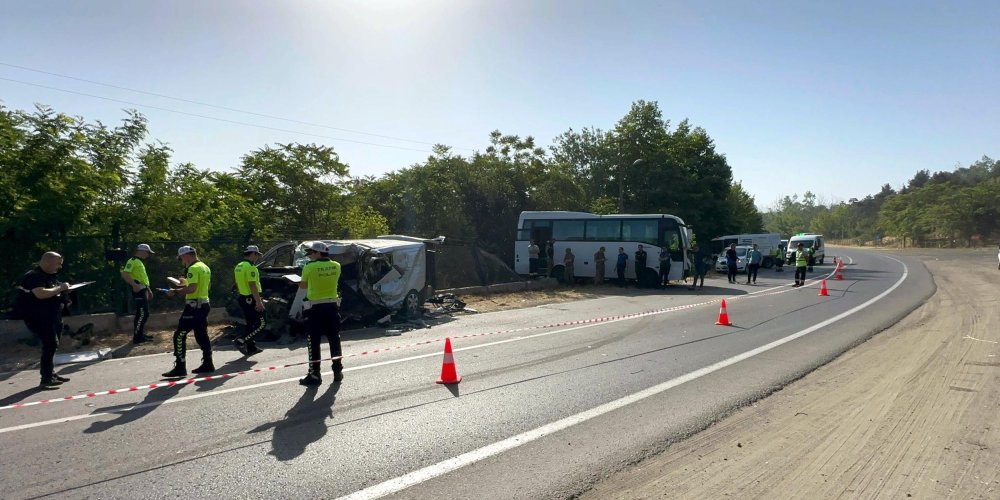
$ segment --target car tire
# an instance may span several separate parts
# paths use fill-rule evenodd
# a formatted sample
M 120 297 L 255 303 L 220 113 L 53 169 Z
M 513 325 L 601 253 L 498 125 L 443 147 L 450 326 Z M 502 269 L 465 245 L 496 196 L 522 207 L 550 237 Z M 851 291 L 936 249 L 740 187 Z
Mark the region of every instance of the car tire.
M 774 259 L 771 257 L 764 257 L 762 261 L 762 267 L 766 269 L 769 269 L 774 266 Z
M 419 318 L 421 314 L 422 306 L 419 293 L 417 290 L 411 289 L 406 295 L 403 300 L 402 307 L 400 310 L 399 315 L 404 318 L 411 319 Z

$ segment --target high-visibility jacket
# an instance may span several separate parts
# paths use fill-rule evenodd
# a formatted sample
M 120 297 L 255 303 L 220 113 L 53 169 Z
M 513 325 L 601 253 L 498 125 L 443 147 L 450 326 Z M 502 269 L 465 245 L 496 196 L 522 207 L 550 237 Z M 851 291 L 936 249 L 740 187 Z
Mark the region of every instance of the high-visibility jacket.
M 808 264 L 808 253 L 804 250 L 796 250 L 795 257 L 797 267 L 806 267 Z

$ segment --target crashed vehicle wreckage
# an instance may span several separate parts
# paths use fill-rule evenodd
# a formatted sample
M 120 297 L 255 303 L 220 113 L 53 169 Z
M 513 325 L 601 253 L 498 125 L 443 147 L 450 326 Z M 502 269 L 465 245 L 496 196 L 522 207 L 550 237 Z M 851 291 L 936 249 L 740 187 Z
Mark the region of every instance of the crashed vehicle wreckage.
M 404 319 L 415 319 L 422 315 L 425 301 L 432 296 L 435 288 L 435 248 L 444 243 L 444 236 L 428 239 L 399 235 L 387 235 L 371 239 L 349 240 L 319 240 L 330 247 L 330 258 L 342 264 L 339 286 L 342 322 L 356 321 L 366 324 L 374 323 L 376 319 L 391 315 Z M 289 330 L 293 334 L 303 330 L 303 305 L 306 290 L 298 288 L 302 267 L 309 262 L 306 250 L 313 241 L 289 241 L 275 246 L 265 252 L 257 264 L 261 278 L 262 294 L 269 302 L 268 321 L 270 330 L 279 329 L 287 316 Z

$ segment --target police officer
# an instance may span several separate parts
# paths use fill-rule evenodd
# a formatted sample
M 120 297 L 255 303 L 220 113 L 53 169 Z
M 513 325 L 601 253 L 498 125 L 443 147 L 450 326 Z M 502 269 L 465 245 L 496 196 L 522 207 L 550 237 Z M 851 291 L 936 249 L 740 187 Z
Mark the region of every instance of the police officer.
M 310 362 L 307 375 L 299 381 L 301 385 L 313 386 L 322 384 L 320 364 L 320 346 L 321 336 L 325 335 L 329 343 L 332 358 L 338 358 L 333 361 L 334 382 L 339 382 L 343 380 L 342 352 L 339 334 L 340 328 L 338 283 L 342 268 L 339 263 L 329 259 L 329 249 L 326 244 L 316 241 L 311 244 L 308 250 L 309 263 L 303 267 L 300 288 L 306 289 L 306 302 L 304 306 L 304 313 L 309 339 L 308 358 Z
M 40 363 L 41 380 L 39 388 L 49 390 L 58 388 L 61 384 L 70 380 L 54 373 L 54 355 L 58 345 L 59 336 L 62 331 L 61 310 L 64 303 L 68 303 L 68 299 L 62 294 L 69 290 L 69 284 L 60 282 L 57 275 L 63 264 L 63 256 L 54 252 L 46 252 L 41 258 L 36 268 L 27 272 L 20 280 L 20 292 L 16 307 L 26 326 L 40 340 L 42 347 Z
M 645 272 L 647 260 L 647 253 L 642 245 L 640 243 L 635 254 L 635 270 L 637 287 L 643 287 L 643 273 Z
M 805 284 L 809 255 L 805 249 L 803 243 L 798 243 L 794 256 L 796 268 L 795 275 L 795 283 L 792 287 L 799 287 Z
M 152 337 L 145 334 L 145 326 L 149 316 L 149 309 L 148 302 L 153 296 L 150 288 L 150 282 L 145 267 L 144 262 L 153 252 L 148 244 L 138 244 L 134 256 L 127 261 L 121 270 L 121 276 L 131 290 L 135 308 L 133 343 L 138 344 L 152 339 Z
M 210 287 L 211 273 L 210 268 L 198 258 L 196 250 L 190 246 L 183 246 L 178 249 L 178 258 L 186 267 L 185 277 L 179 286 L 170 289 L 166 294 L 171 297 L 179 293 L 185 295 L 186 304 L 173 337 L 175 364 L 172 370 L 161 375 L 166 378 L 183 377 L 187 376 L 185 355 L 187 334 L 193 330 L 198 344 L 202 351 L 202 364 L 191 372 L 196 374 L 209 373 L 215 370 L 212 358 L 211 344 L 207 331 L 207 319 L 210 309 L 208 292 Z
M 258 246 L 250 245 L 244 250 L 244 259 L 234 268 L 235 281 L 239 295 L 238 302 L 246 322 L 246 330 L 244 335 L 235 339 L 234 344 L 243 355 L 250 356 L 263 352 L 256 344 L 254 339 L 265 327 L 264 306 L 260 293 L 262 289 L 259 272 L 255 264 L 261 256 Z

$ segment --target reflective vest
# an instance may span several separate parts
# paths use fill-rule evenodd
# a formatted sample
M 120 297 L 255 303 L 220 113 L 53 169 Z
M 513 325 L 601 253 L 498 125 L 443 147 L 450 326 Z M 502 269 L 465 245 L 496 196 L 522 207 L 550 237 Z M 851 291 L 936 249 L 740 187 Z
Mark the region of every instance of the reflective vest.
M 234 268 L 235 281 L 239 295 L 248 296 L 252 294 L 249 284 L 255 283 L 259 293 L 262 289 L 259 272 L 257 267 L 248 260 L 243 260 Z
M 211 276 L 210 268 L 204 262 L 198 261 L 188 267 L 186 275 L 186 285 L 197 284 L 196 290 L 192 293 L 185 295 L 185 299 L 200 299 L 207 300 L 209 297 L 209 292 Z
M 335 299 L 339 297 L 338 288 L 338 284 L 341 271 L 341 265 L 337 262 L 324 258 L 309 263 L 304 266 L 302 272 L 302 280 L 306 281 L 307 287 L 306 298 L 311 301 L 315 300 L 330 299 Z
M 808 253 L 804 250 L 796 250 L 796 267 L 806 267 L 808 264 Z

